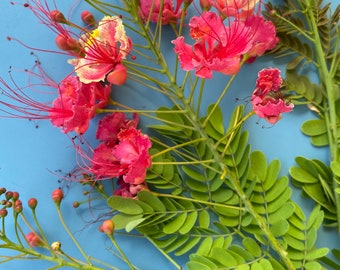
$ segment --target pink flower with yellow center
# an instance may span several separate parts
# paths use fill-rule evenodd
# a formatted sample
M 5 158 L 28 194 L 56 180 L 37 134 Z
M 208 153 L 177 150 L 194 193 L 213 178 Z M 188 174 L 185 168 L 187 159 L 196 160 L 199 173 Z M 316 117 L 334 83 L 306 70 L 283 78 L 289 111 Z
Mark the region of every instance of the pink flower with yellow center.
M 265 69 L 261 70 L 258 74 L 258 78 L 256 82 L 257 87 L 254 91 L 251 99 L 253 110 L 257 116 L 264 119 L 271 124 L 274 124 L 282 118 L 281 114 L 287 112 L 291 112 L 294 106 L 293 104 L 286 101 L 285 100 L 282 93 L 280 92 L 280 88 L 282 83 L 282 79 L 280 75 L 280 71 L 274 67 L 270 69 Z
M 94 30 L 83 35 L 80 40 L 84 48 L 83 55 L 70 61 L 75 67 L 75 71 L 81 82 L 86 83 L 104 81 L 107 79 L 111 84 L 121 85 L 126 81 L 127 73 L 125 66 L 121 63 L 131 51 L 132 45 L 130 38 L 126 34 L 121 18 L 117 16 L 106 16 L 98 22 L 98 27 Z
M 182 14 L 182 10 L 180 8 L 184 0 L 163 0 L 165 1 L 157 0 L 140 0 L 139 3 L 140 4 L 139 9 L 139 16 L 145 20 L 149 20 L 153 22 L 158 22 L 159 16 L 161 16 L 161 21 L 163 25 L 169 24 L 170 23 L 174 23 L 180 18 Z M 176 3 L 176 7 L 175 4 L 173 4 Z

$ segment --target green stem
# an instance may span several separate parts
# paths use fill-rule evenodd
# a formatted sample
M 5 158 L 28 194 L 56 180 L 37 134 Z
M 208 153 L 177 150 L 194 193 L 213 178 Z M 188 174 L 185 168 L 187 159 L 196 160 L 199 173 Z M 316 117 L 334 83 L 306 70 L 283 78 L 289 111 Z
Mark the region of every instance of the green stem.
M 178 269 L 182 269 L 166 252 L 159 248 L 157 244 L 151 239 L 153 238 L 151 238 L 146 235 L 145 234 L 145 238 L 151 243 L 152 243 L 157 250 L 171 263 Z
M 113 244 L 121 256 L 124 262 L 128 265 L 131 270 L 135 269 L 135 268 L 128 259 L 125 254 L 117 243 L 116 240 L 115 240 L 113 235 L 109 234 L 107 234 Z
M 313 42 L 315 50 L 316 58 L 319 65 L 318 70 L 320 79 L 326 89 L 327 101 L 324 106 L 325 115 L 325 119 L 327 124 L 328 130 L 329 147 L 330 147 L 331 162 L 334 161 L 339 162 L 339 154 L 338 143 L 339 139 L 337 129 L 337 124 L 336 103 L 335 105 L 336 98 L 331 74 L 330 74 L 326 59 L 322 45 L 321 39 L 319 34 L 319 30 L 314 16 L 312 7 L 308 7 L 306 16 L 308 16 L 308 19 L 311 24 L 312 31 L 314 35 L 314 39 Z M 339 223 L 340 219 L 340 195 L 336 191 L 340 186 L 337 177 L 333 174 L 333 185 L 338 223 Z M 340 234 L 340 224 L 338 224 L 338 231 L 339 236 Z
M 65 230 L 68 234 L 78 249 L 89 265 L 93 265 L 92 264 L 89 258 L 84 251 L 78 242 L 75 238 L 71 231 L 69 229 L 65 222 L 63 217 L 61 213 L 60 206 L 61 205 L 56 205 L 57 209 L 58 216 Z
M 234 210 L 245 211 L 245 209 L 241 207 L 222 204 L 221 204 L 214 202 L 200 200 L 187 197 L 185 197 L 169 194 L 153 192 L 149 191 L 149 192 L 158 197 L 164 197 L 176 199 L 180 200 L 189 201 L 196 203 L 205 204 L 203 205 L 217 206 Z

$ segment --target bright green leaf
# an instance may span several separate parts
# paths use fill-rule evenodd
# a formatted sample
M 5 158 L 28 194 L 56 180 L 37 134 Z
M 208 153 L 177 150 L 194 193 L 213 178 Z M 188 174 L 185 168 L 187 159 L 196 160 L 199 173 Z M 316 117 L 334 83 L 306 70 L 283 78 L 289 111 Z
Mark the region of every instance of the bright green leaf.
M 262 253 L 262 251 L 260 247 L 256 241 L 252 238 L 247 237 L 243 239 L 242 242 L 243 245 L 246 249 L 248 251 L 253 255 L 256 257 L 260 257 Z
M 321 248 L 317 249 L 314 250 L 310 251 L 309 251 L 306 257 L 307 260 L 314 260 L 322 257 L 327 255 L 329 251 L 329 249 L 327 248 Z
M 152 192 L 141 190 L 143 191 L 138 192 L 138 199 L 146 203 L 152 207 L 156 212 L 165 212 L 166 210 L 165 206 L 164 205 L 159 198 L 151 193 Z
M 181 213 L 178 215 L 172 220 L 167 223 L 163 228 L 163 232 L 167 234 L 171 234 L 176 232 L 180 230 L 180 229 L 183 225 L 185 222 L 187 217 L 187 213 L 185 212 L 183 213 Z
M 127 198 L 120 196 L 110 196 L 108 200 L 108 205 L 113 209 L 126 214 L 135 215 L 143 213 L 143 208 L 138 205 L 134 199 Z

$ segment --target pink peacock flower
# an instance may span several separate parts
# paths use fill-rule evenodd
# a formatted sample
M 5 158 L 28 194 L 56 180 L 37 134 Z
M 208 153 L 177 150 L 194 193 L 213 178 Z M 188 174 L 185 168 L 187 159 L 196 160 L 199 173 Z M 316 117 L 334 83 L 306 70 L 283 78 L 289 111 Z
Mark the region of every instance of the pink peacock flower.
M 205 12 L 199 17 L 193 17 L 190 21 L 189 25 L 190 29 L 190 36 L 196 41 L 192 46 L 183 42 L 185 37 L 181 36 L 171 42 L 175 45 L 174 50 L 178 55 L 182 69 L 187 70 L 196 70 L 196 76 L 204 78 L 212 78 L 212 71 L 217 71 L 227 75 L 231 75 L 237 73 L 239 70 L 242 57 L 251 47 L 250 41 L 249 30 L 245 27 L 243 22 L 233 22 L 229 27 L 225 26 L 220 16 L 212 12 Z
M 145 21 L 149 20 L 153 22 L 158 22 L 160 15 L 161 17 L 161 21 L 163 25 L 174 23 L 181 17 L 182 13 L 182 9 L 179 9 L 183 2 L 183 0 L 175 0 L 177 1 L 169 0 L 163 0 L 165 1 L 157 0 L 140 0 L 139 3 L 140 4 L 139 9 L 139 16 L 145 20 Z M 174 4 L 176 1 L 176 7 Z
M 97 23 L 91 15 L 89 16 L 88 12 L 83 12 L 81 16 L 87 25 L 84 27 L 77 25 L 68 20 L 56 7 L 50 8 L 46 0 L 31 0 L 24 6 L 30 9 L 39 20 L 56 34 L 56 46 L 66 54 L 76 58 L 68 60 L 70 64 L 74 65 L 75 71 L 81 82 L 87 84 L 92 82 L 107 81 L 111 84 L 119 85 L 124 84 L 127 78 L 127 72 L 125 67 L 122 62 L 130 52 L 132 47 L 132 43 L 130 39 L 126 34 L 122 19 L 118 16 L 105 16 Z M 9 41 L 15 38 L 8 37 Z M 27 47 L 26 45 L 19 41 L 22 44 Z
M 224 25 L 222 18 L 215 13 L 211 12 L 203 12 L 200 17 L 193 17 L 189 23 L 191 38 L 195 40 L 192 46 L 184 42 L 184 37 L 181 36 L 171 42 L 175 45 L 174 51 L 177 53 L 182 69 L 188 71 L 195 70 L 196 76 L 204 78 L 211 78 L 213 70 L 228 75 L 233 75 L 237 73 L 241 66 L 241 61 L 246 58 L 262 55 L 265 51 L 273 48 L 279 40 L 276 37 L 275 27 L 270 22 L 267 22 L 257 16 L 253 15 L 245 20 L 238 18 L 230 22 L 229 26 Z M 275 31 L 267 32 L 268 25 L 272 25 Z
M 6 108 L 0 110 L 4 112 L 11 117 L 15 117 L 27 119 L 49 119 L 54 126 L 62 128 L 64 133 L 75 131 L 79 134 L 83 134 L 88 128 L 90 120 L 94 117 L 97 108 L 103 108 L 107 104 L 111 90 L 111 86 L 98 83 L 93 83 L 87 84 L 81 83 L 76 76 L 68 76 L 58 85 L 44 73 L 39 64 L 38 66 L 40 73 L 36 73 L 30 72 L 30 76 L 34 76 L 43 82 L 40 84 L 32 84 L 21 88 L 15 84 L 15 89 L 0 78 L 0 82 L 4 87 L 0 87 L 3 98 L 0 100 L 0 104 Z M 34 88 L 39 86 L 54 90 L 53 94 L 58 95 L 53 102 L 40 102 L 31 97 L 26 90 L 34 91 Z
M 275 68 L 271 69 L 265 69 L 261 70 L 258 74 L 258 78 L 256 82 L 257 87 L 254 91 L 251 99 L 253 110 L 257 116 L 264 119 L 271 124 L 274 124 L 282 118 L 281 113 L 291 112 L 294 106 L 293 104 L 286 101 L 280 89 L 282 83 L 282 79 L 280 75 L 280 71 Z
M 81 82 L 86 83 L 104 81 L 106 79 L 112 84 L 120 85 L 126 82 L 127 72 L 125 66 L 121 63 L 131 51 L 132 43 L 130 39 L 126 34 L 121 18 L 117 16 L 106 16 L 98 22 L 98 27 L 92 31 L 83 34 L 80 41 L 84 49 L 83 54 L 79 57 L 68 61 L 75 66 L 75 71 Z
M 100 144 L 94 149 L 92 157 L 87 156 L 82 149 L 78 147 L 77 150 L 83 158 L 85 164 L 90 163 L 89 165 L 81 166 L 87 172 L 94 175 L 97 179 L 101 179 L 121 177 L 125 183 L 136 185 L 142 184 L 146 176 L 146 171 L 151 165 L 151 158 L 149 152 L 151 145 L 149 137 L 136 128 L 138 122 L 138 118 L 135 114 L 133 120 L 126 119 L 123 113 L 116 112 L 106 116 L 99 122 L 96 137 L 101 140 Z
M 254 10 L 256 5 L 259 1 L 260 0 L 231 0 L 233 1 L 227 0 L 208 0 L 206 1 L 210 4 L 209 5 L 215 8 L 219 11 L 219 13 L 226 17 L 228 17 L 233 16 L 231 17 L 245 18 L 252 14 Z

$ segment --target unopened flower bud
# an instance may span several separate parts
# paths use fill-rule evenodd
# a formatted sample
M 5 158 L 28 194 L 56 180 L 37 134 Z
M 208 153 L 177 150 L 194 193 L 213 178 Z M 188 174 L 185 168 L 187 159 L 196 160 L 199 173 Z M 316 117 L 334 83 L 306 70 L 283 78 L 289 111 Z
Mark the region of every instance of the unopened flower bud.
M 3 208 L 4 209 L 0 209 L 0 217 L 3 218 L 7 216 L 8 212 L 7 210 Z
M 7 201 L 5 205 L 6 205 L 6 208 L 11 208 L 12 206 L 13 205 L 11 201 Z
M 52 250 L 57 251 L 59 251 L 61 248 L 61 243 L 57 241 L 56 241 L 52 243 L 51 246 Z
M 42 244 L 41 238 L 35 233 L 34 232 L 30 232 L 26 235 L 26 239 L 29 245 L 33 247 L 37 246 L 41 246 Z
M 13 192 L 11 191 L 7 191 L 5 194 L 6 199 L 9 200 L 13 197 Z
M 114 231 L 115 226 L 113 221 L 111 220 L 105 220 L 99 228 L 99 232 L 100 231 L 108 235 L 112 235 Z
M 17 201 L 16 199 L 13 209 L 16 213 L 21 213 L 23 208 L 22 205 L 22 204 L 21 200 L 18 199 Z
M 78 208 L 80 205 L 81 204 L 77 201 L 75 201 L 74 203 L 73 201 L 73 206 L 74 208 Z
M 57 10 L 52 10 L 50 13 L 50 17 L 52 21 L 60 23 L 67 23 L 67 21 L 65 17 L 61 11 Z
M 209 0 L 200 0 L 200 5 L 203 11 L 209 11 L 211 7 L 211 4 Z
M 64 196 L 62 191 L 61 189 L 57 189 L 53 191 L 52 194 L 52 200 L 58 205 L 60 205 L 60 203 Z
M 108 74 L 107 77 L 108 82 L 114 85 L 121 85 L 125 83 L 127 79 L 127 72 L 125 66 L 121 64 L 118 64 L 113 71 Z
M 0 195 L 4 194 L 6 192 L 6 188 L 2 187 L 0 189 Z
M 83 11 L 81 14 L 81 18 L 84 23 L 88 25 L 93 25 L 93 27 L 96 23 L 95 19 L 92 13 L 88 11 Z
M 28 201 L 28 205 L 31 209 L 35 209 L 37 205 L 38 202 L 37 199 L 33 198 L 30 198 Z
M 17 192 L 13 192 L 12 200 L 17 200 L 19 197 L 19 193 Z
M 58 48 L 65 51 L 73 51 L 78 50 L 82 47 L 81 46 L 77 40 L 69 36 L 66 36 L 61 34 L 57 36 L 55 42 Z

